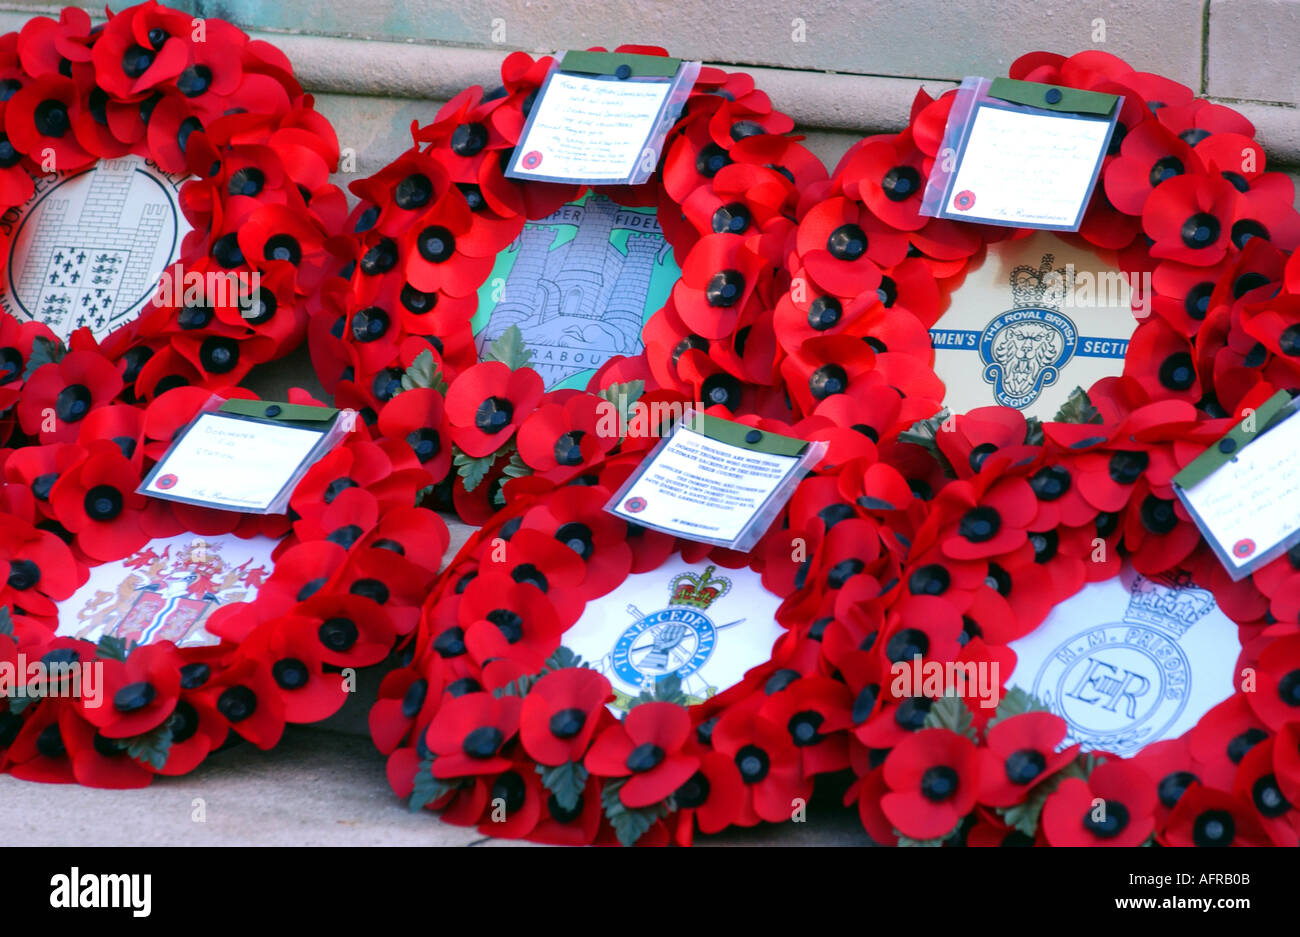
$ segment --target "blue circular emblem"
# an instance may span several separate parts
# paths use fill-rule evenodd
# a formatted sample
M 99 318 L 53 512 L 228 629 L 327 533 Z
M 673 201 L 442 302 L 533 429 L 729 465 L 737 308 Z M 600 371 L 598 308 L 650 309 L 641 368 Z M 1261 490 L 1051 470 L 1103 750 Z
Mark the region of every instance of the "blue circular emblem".
M 984 364 L 983 379 L 993 385 L 995 398 L 1002 405 L 1023 410 L 1037 400 L 1043 388 L 1056 382 L 1064 365 L 1072 358 L 1078 344 L 1078 334 L 1074 323 L 1058 310 L 1044 307 L 1021 307 L 1003 313 L 991 321 L 980 335 L 979 353 Z
M 612 662 L 615 673 L 626 683 L 633 686 L 641 686 L 675 673 L 682 680 L 696 672 L 709 660 L 716 645 L 716 628 L 708 617 L 692 609 L 679 607 L 662 610 L 641 618 L 625 629 L 612 650 Z

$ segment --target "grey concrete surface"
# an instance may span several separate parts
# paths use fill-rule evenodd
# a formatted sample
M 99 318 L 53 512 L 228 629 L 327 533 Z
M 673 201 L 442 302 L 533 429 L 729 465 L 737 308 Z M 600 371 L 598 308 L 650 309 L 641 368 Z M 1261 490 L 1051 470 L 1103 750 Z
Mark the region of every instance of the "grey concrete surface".
M 365 738 L 309 727 L 290 727 L 280 745 L 266 753 L 244 743 L 214 754 L 187 777 L 158 779 L 148 788 L 124 791 L 95 790 L 74 785 L 37 784 L 0 774 L 0 846 L 99 846 L 426 846 L 529 845 L 486 837 L 476 830 L 444 823 L 427 811 L 413 815 L 393 794 L 384 775 L 384 759 Z M 813 799 L 805 822 L 770 825 L 700 838 L 700 845 L 869 845 L 853 811 L 841 807 L 833 797 Z

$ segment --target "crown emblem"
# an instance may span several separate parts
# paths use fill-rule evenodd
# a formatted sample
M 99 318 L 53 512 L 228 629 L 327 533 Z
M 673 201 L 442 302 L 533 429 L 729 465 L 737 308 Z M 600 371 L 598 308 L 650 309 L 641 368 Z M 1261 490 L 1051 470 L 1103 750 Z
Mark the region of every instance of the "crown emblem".
M 1068 278 L 1067 270 L 1063 268 L 1052 269 L 1054 258 L 1053 253 L 1044 253 L 1038 269 L 1026 264 L 1013 267 L 1009 279 L 1015 308 L 1040 308 L 1059 309 L 1064 301 Z
M 1124 617 L 1125 622 L 1156 627 L 1179 638 L 1193 625 L 1217 606 L 1212 593 L 1195 585 L 1188 574 L 1182 571 L 1150 578 L 1138 575 L 1132 587 L 1130 603 Z
M 706 609 L 716 600 L 730 591 L 731 583 L 727 578 L 713 576 L 716 566 L 710 565 L 699 575 L 688 572 L 681 572 L 671 580 L 670 587 L 671 596 L 669 604 L 687 606 L 702 609 Z

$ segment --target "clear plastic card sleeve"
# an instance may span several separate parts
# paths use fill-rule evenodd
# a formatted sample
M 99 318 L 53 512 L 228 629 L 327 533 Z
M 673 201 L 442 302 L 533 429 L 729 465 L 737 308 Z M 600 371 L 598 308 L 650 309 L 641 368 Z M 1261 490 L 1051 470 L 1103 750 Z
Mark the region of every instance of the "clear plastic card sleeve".
M 1003 78 L 966 77 L 959 87 L 950 111 L 938 157 L 934 160 L 919 210 L 920 215 L 964 222 L 1046 230 L 1077 231 L 1087 210 L 1123 104 L 1122 96 Z M 969 156 L 972 167 L 962 168 Z M 990 158 L 1000 152 L 1004 160 Z
M 1174 476 L 1172 489 L 1232 579 L 1237 582 L 1300 544 L 1300 410 L 1287 391 L 1280 391 Z
M 605 505 L 605 510 L 632 523 L 699 542 L 707 543 L 742 552 L 750 551 L 775 520 L 803 477 L 819 463 L 828 448 L 825 441 L 808 441 L 782 436 L 687 409 L 682 418 L 660 441 Z
M 212 394 L 192 420 L 176 434 L 166 453 L 160 458 L 136 490 L 146 496 L 220 510 L 257 514 L 285 514 L 288 509 L 290 497 L 306 472 L 355 428 L 356 411 L 267 401 L 222 398 Z M 240 478 L 247 478 L 261 493 L 237 491 Z M 200 444 L 190 437 L 195 433 L 208 434 L 213 442 Z M 267 445 L 278 439 L 285 439 L 286 446 Z
M 701 63 L 663 57 L 623 53 L 572 51 L 556 56 L 536 97 L 504 175 L 526 181 L 597 185 L 639 185 L 649 181 L 657 170 L 667 135 L 678 120 L 701 70 Z M 553 93 L 552 101 L 596 98 L 601 90 L 612 94 L 609 111 L 578 120 L 574 114 L 554 126 L 543 126 L 538 119 L 552 112 L 546 96 Z M 643 111 L 631 117 L 619 114 L 616 92 L 626 89 L 637 91 L 645 108 L 647 100 L 654 110 L 652 119 Z M 612 139 L 625 125 L 636 138 Z M 585 160 L 573 154 L 585 146 L 588 156 Z M 571 104 L 556 105 L 562 114 Z

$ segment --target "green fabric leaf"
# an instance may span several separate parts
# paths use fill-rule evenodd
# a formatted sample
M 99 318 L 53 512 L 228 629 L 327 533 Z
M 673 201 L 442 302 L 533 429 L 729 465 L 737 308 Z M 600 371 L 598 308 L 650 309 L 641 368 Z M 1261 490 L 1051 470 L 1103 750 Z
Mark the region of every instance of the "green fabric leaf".
M 931 839 L 920 840 L 907 837 L 895 830 L 898 840 L 897 845 L 900 847 L 942 847 L 948 836 Z
M 29 380 L 36 370 L 47 364 L 60 362 L 67 353 L 67 348 L 60 342 L 41 337 L 34 339 L 26 370 L 23 375 L 23 381 Z
M 656 681 L 652 690 L 643 689 L 638 696 L 630 700 L 628 710 L 638 705 L 651 702 L 670 702 L 687 708 L 690 704 L 690 700 L 682 689 L 680 677 L 675 673 L 664 676 Z
M 899 442 L 917 445 L 925 449 L 936 461 L 948 477 L 956 477 L 956 473 L 948 459 L 939 448 L 937 441 L 937 434 L 946 431 L 941 428 L 952 416 L 946 408 L 931 418 L 917 422 L 897 437 Z
M 545 788 L 553 794 L 559 807 L 564 810 L 569 811 L 576 809 L 589 777 L 589 771 L 579 762 L 568 762 L 557 766 L 536 765 L 536 769 Z
M 1045 441 L 1044 433 L 1041 420 L 1036 417 L 1028 417 L 1026 421 L 1026 430 L 1025 445 L 1032 446 L 1040 446 L 1044 445 Z
M 668 805 L 661 802 L 642 808 L 628 808 L 621 801 L 619 793 L 627 778 L 606 780 L 601 797 L 605 815 L 609 820 L 620 843 L 625 846 L 632 846 L 652 827 L 657 820 L 668 815 Z
M 129 649 L 124 639 L 110 635 L 103 635 L 97 644 L 96 649 L 99 657 L 125 662 L 129 653 Z
M 456 449 L 453 459 L 458 475 L 463 479 L 466 491 L 473 491 L 484 479 L 490 471 L 497 458 L 497 453 L 492 453 L 483 457 L 475 458 Z
M 448 385 L 443 378 L 439 367 L 435 360 L 431 349 L 425 349 L 419 353 L 413 362 L 405 371 L 401 379 L 401 385 L 404 391 L 419 388 L 431 388 L 441 393 L 445 393 Z
M 0 635 L 6 635 L 13 637 L 15 633 L 11 612 L 8 606 L 0 606 Z
M 511 453 L 509 462 L 505 467 L 503 471 L 506 476 L 512 478 L 524 477 L 533 473 L 533 469 L 525 463 L 517 450 Z
M 633 381 L 613 384 L 597 393 L 598 397 L 615 406 L 618 422 L 617 430 L 620 437 L 626 436 L 634 406 L 644 392 L 645 383 L 642 379 Z M 607 418 L 602 413 L 602 418 L 598 425 L 599 431 L 605 433 L 608 429 L 603 421 Z
M 1040 711 L 1048 711 L 1049 707 L 1036 697 L 1019 687 L 1014 686 L 1009 688 L 997 707 L 986 728 L 990 729 L 1001 721 L 1007 718 L 1029 712 Z
M 420 760 L 415 776 L 414 785 L 409 804 L 410 812 L 418 812 L 428 805 L 434 803 L 458 787 L 457 781 L 438 779 L 432 775 L 433 758 Z
M 33 696 L 8 697 L 8 711 L 14 715 L 19 715 L 30 706 L 38 701 L 39 697 Z
M 978 735 L 973 726 L 973 715 L 963 700 L 955 695 L 946 695 L 934 701 L 924 723 L 925 727 L 947 729 L 978 743 Z
M 517 325 L 511 325 L 492 343 L 483 358 L 490 361 L 498 361 L 505 364 L 513 370 L 530 366 L 533 352 L 527 348 L 523 340 L 521 331 Z
M 569 668 L 586 667 L 587 665 L 580 656 L 562 644 L 545 662 L 545 671 Z
M 1082 387 L 1076 387 L 1057 412 L 1053 420 L 1055 422 L 1079 424 L 1098 424 L 1103 422 L 1103 416 L 1091 403 L 1089 396 Z
M 165 766 L 173 739 L 172 719 L 170 718 L 152 730 L 141 735 L 117 741 L 118 747 L 124 749 L 131 758 L 150 766 L 155 770 L 160 770 Z

